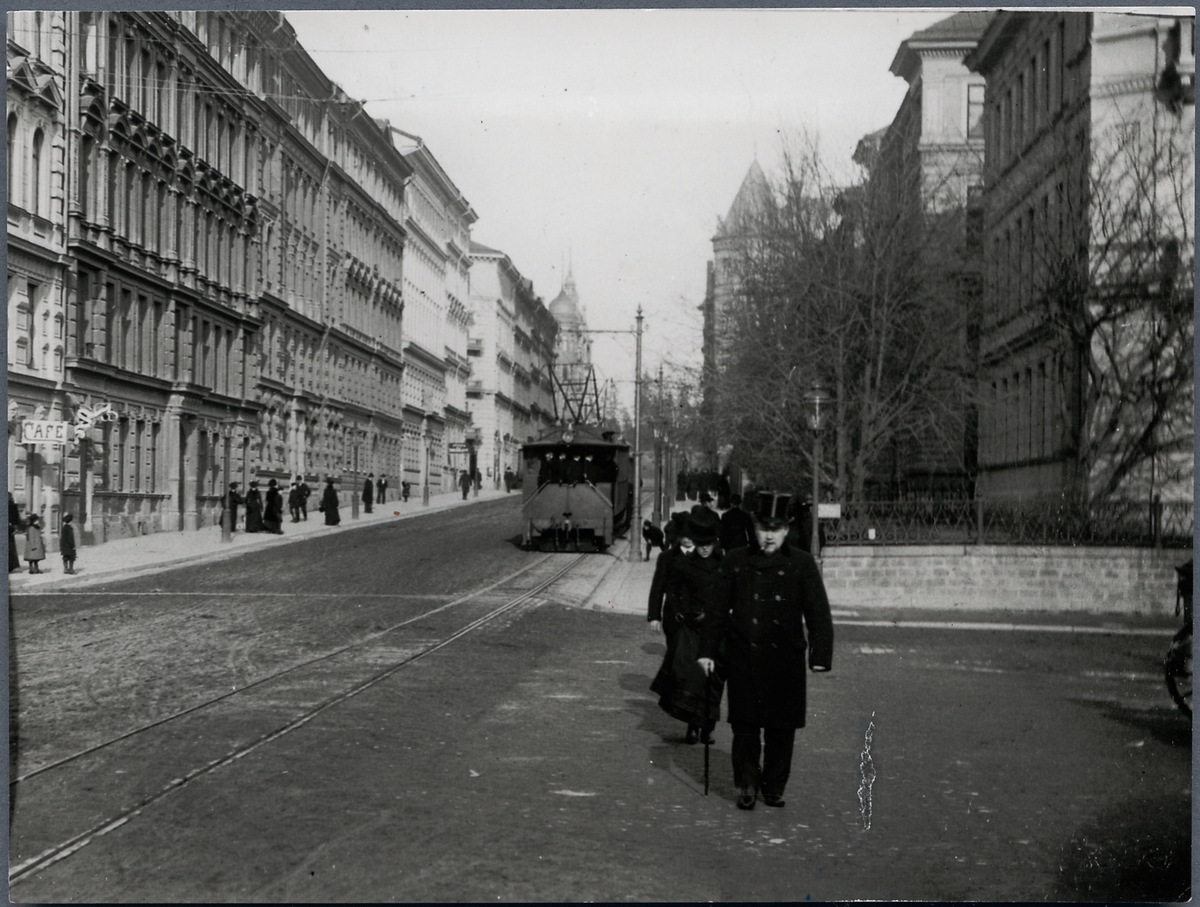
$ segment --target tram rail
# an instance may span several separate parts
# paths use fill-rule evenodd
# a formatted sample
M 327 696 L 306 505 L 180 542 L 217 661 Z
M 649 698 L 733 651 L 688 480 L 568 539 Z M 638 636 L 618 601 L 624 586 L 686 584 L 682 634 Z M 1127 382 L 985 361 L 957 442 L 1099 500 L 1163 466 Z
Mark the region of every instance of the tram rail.
M 131 804 L 121 807 L 85 829 L 10 866 L 9 885 L 62 861 L 97 839 L 136 818 L 140 813 L 186 786 L 189 782 L 222 768 L 306 725 L 316 717 L 384 681 L 406 667 L 499 618 L 542 593 L 587 559 L 587 554 L 576 554 L 560 567 L 564 554 L 550 554 L 484 587 L 320 655 L 276 671 L 224 693 L 109 738 L 18 775 L 10 783 L 10 799 L 23 783 L 95 756 L 123 742 L 147 734 L 186 717 L 246 695 L 273 682 L 354 651 L 364 649 L 386 637 L 456 607 L 478 601 L 550 564 L 552 573 L 526 588 L 507 594 L 499 605 L 458 627 L 317 702 L 280 725 L 190 769 Z

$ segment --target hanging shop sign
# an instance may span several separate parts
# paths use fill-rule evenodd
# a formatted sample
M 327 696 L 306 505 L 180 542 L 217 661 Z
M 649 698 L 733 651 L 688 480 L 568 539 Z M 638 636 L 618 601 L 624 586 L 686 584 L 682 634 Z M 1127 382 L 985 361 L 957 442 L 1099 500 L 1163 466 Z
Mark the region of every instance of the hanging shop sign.
M 86 433 L 97 423 L 108 421 L 116 421 L 119 414 L 112 410 L 111 403 L 105 403 L 92 408 L 82 406 L 78 407 L 75 420 L 73 424 L 76 438 L 80 440 L 86 437 Z
M 73 438 L 72 423 L 64 421 L 38 420 L 27 420 L 22 423 L 23 427 L 22 442 L 28 444 L 66 444 Z

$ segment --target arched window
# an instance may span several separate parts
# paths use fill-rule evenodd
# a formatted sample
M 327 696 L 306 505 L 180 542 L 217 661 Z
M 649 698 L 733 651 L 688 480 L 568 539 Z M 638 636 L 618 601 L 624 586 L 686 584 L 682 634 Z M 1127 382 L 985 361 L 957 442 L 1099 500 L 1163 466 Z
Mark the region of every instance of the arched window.
M 6 145 L 7 159 L 7 192 L 10 203 L 15 203 L 14 190 L 14 151 L 15 137 L 18 124 L 18 118 L 15 112 L 7 117 Z
M 80 151 L 79 172 L 78 201 L 84 220 L 90 220 L 93 206 L 90 196 L 92 179 L 91 179 L 95 142 L 94 138 L 89 135 L 84 135 L 81 141 Z
M 43 130 L 39 129 L 34 132 L 31 155 L 30 190 L 30 210 L 35 215 L 41 215 L 42 152 L 44 136 Z

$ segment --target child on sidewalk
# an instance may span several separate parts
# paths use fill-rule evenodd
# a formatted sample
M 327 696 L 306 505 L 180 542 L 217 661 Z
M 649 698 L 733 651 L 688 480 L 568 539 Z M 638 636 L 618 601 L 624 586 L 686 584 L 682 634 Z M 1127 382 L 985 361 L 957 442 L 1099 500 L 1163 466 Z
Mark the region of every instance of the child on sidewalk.
M 74 564 L 76 557 L 76 546 L 72 513 L 66 513 L 63 518 L 63 523 L 60 535 L 60 550 L 63 560 L 65 574 L 75 574 Z
M 31 514 L 28 519 L 26 533 L 27 538 L 25 552 L 25 557 L 30 565 L 29 574 L 35 574 L 41 573 L 39 562 L 45 557 L 45 548 L 38 514 Z

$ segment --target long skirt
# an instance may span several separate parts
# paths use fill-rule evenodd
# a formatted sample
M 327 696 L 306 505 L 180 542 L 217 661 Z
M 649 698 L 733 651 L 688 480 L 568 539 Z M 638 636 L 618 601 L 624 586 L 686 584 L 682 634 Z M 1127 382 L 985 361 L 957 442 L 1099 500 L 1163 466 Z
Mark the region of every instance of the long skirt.
M 699 632 L 672 614 L 668 616 L 668 626 L 673 628 L 668 636 L 666 653 L 661 667 L 651 684 L 650 689 L 660 695 L 659 706 L 669 715 L 688 724 L 702 725 L 714 723 L 720 718 L 720 703 L 724 686 L 724 678 L 719 669 L 706 677 L 698 663 L 700 639 Z

